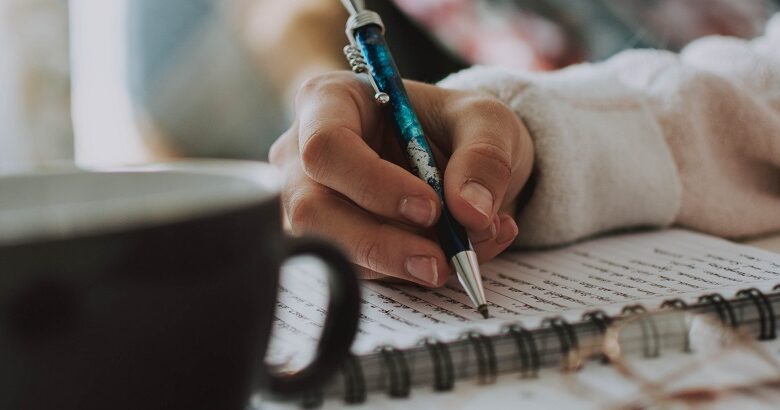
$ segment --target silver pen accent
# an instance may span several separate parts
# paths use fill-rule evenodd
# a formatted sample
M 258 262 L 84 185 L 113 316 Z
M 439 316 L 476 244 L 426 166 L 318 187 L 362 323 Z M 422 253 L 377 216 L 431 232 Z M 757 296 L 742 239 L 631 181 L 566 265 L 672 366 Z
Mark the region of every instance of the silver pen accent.
M 480 276 L 479 265 L 477 256 L 474 251 L 463 251 L 452 257 L 451 261 L 455 270 L 459 281 L 471 300 L 477 307 L 478 312 L 486 319 L 489 318 L 488 308 L 483 286 L 481 280 L 477 280 Z

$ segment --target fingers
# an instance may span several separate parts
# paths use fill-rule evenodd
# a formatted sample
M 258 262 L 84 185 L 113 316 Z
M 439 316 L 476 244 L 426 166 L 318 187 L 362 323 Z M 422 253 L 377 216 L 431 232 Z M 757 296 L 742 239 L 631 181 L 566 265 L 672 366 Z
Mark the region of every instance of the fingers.
M 363 268 L 362 270 L 409 281 L 425 286 L 441 286 L 447 281 L 450 270 L 447 260 L 438 244 L 427 238 L 394 225 L 383 222 L 327 188 L 308 180 L 306 175 L 298 177 L 293 190 L 285 193 L 283 197 L 293 231 L 324 236 L 335 242 L 345 250 L 352 261 Z
M 470 232 L 470 237 L 480 261 L 485 262 L 491 260 L 505 250 L 511 245 L 518 234 L 518 228 L 512 216 L 506 215 L 496 215 L 486 233 Z
M 370 120 L 378 114 L 365 111 L 378 108 L 368 97 L 370 88 L 354 79 L 349 82 L 339 76 L 339 82 L 324 78 L 310 82 L 303 88 L 299 97 L 299 141 L 302 166 L 307 175 L 313 180 L 342 194 L 367 211 L 388 218 L 425 227 L 432 226 L 439 216 L 439 200 L 434 190 L 403 168 L 382 158 L 366 143 L 364 134 L 379 130 Z
M 284 206 L 293 232 L 325 236 L 342 247 L 366 278 L 390 277 L 430 286 L 442 286 L 450 274 L 449 262 L 436 242 L 425 235 L 429 230 L 416 230 L 410 226 L 431 227 L 439 217 L 439 199 L 433 189 L 402 167 L 392 162 L 404 160 L 400 148 L 387 145 L 397 143 L 387 127 L 393 127 L 372 100 L 370 87 L 350 74 L 339 73 L 324 76 L 308 82 L 301 90 L 296 101 L 296 124 L 275 143 L 270 153 L 271 162 L 283 167 L 286 180 L 283 195 Z M 532 153 L 530 138 L 520 120 L 504 105 L 492 99 L 415 83 L 408 83 L 409 94 L 417 107 L 424 107 L 422 120 L 433 141 L 434 152 L 442 159 L 451 152 L 444 176 L 446 201 L 453 214 L 467 229 L 481 261 L 492 259 L 511 244 L 518 230 L 507 201 L 517 196 L 530 172 Z
M 449 208 L 453 214 L 467 229 L 478 231 L 488 229 L 506 199 L 515 197 L 527 179 L 530 172 L 532 154 L 530 140 L 527 131 L 518 118 L 503 104 L 497 100 L 479 96 L 464 99 L 446 112 L 449 121 L 453 152 L 445 170 L 444 181 L 446 200 Z

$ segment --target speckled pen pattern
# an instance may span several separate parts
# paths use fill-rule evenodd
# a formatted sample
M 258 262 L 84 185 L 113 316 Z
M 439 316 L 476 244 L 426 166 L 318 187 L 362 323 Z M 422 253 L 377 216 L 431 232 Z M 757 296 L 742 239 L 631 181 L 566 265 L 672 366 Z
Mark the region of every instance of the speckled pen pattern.
M 448 259 L 459 252 L 471 249 L 465 229 L 456 222 L 445 205 L 442 175 L 436 165 L 434 157 L 419 120 L 412 106 L 398 71 L 380 29 L 377 25 L 368 25 L 355 30 L 355 40 L 368 65 L 370 72 L 379 90 L 389 95 L 390 99 L 389 103 L 391 111 L 400 133 L 400 142 L 407 153 L 413 172 L 427 183 L 438 193 L 442 207 L 442 214 L 436 227 L 439 240 Z

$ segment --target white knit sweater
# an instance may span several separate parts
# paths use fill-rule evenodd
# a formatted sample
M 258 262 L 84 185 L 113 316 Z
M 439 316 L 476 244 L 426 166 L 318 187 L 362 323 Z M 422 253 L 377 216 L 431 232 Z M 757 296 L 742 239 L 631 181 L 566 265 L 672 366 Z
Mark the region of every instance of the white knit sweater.
M 653 50 L 628 50 L 603 63 L 580 65 L 552 73 L 527 73 L 487 67 L 474 67 L 448 77 L 439 84 L 443 87 L 487 92 L 507 103 L 529 128 L 536 148 L 537 185 L 529 201 L 516 214 L 520 230 L 517 246 L 543 246 L 560 244 L 608 231 L 634 227 L 678 225 L 727 237 L 742 237 L 780 230 L 780 14 L 770 22 L 766 36 L 750 41 L 726 37 L 708 37 L 692 43 L 679 54 Z

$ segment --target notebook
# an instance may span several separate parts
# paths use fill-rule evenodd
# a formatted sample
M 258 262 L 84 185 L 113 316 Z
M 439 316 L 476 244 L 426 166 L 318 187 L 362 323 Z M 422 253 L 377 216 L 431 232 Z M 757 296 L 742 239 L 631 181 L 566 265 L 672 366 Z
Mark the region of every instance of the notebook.
M 725 322 L 735 325 L 752 321 L 763 340 L 775 338 L 774 304 L 780 297 L 771 293 L 780 280 L 780 255 L 710 236 L 677 229 L 612 235 L 557 249 L 529 252 L 508 252 L 482 267 L 483 281 L 492 319 L 482 320 L 455 279 L 439 290 L 388 282 L 363 282 L 361 318 L 358 335 L 352 349 L 354 358 L 307 403 L 316 405 L 329 400 L 363 403 L 374 391 L 398 398 L 413 396 L 417 387 L 450 392 L 456 397 L 464 382 L 475 382 L 479 385 L 491 384 L 501 374 L 514 372 L 537 379 L 542 369 L 555 367 L 568 350 L 576 345 L 579 334 L 601 330 L 614 318 L 627 313 L 652 310 L 662 305 L 713 310 Z M 327 294 L 321 267 L 313 260 L 300 260 L 285 267 L 277 310 L 275 329 L 268 360 L 283 368 L 296 369 L 310 359 L 324 319 Z

